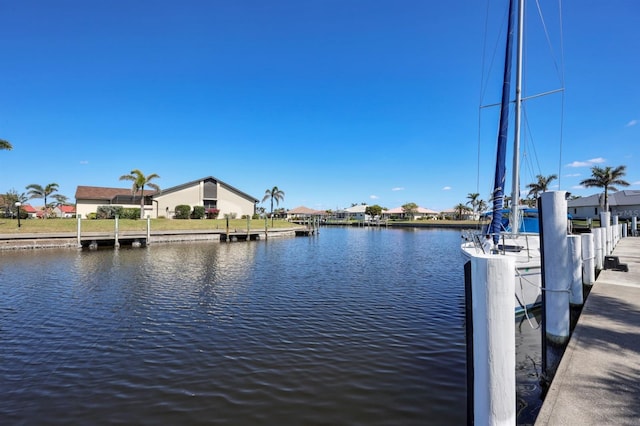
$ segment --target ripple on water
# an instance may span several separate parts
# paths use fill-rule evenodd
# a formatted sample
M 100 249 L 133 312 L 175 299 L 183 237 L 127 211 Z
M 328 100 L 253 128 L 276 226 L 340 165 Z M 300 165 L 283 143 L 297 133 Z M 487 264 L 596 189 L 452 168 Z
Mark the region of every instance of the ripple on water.
M 319 237 L 230 244 L 155 245 L 147 249 L 87 252 L 51 251 L 41 256 L 0 254 L 0 315 L 3 349 L 0 366 L 0 416 L 14 423 L 261 424 L 391 424 L 460 423 L 465 421 L 465 365 L 462 268 L 443 265 L 441 258 L 458 259 L 458 232 L 343 229 L 323 229 Z

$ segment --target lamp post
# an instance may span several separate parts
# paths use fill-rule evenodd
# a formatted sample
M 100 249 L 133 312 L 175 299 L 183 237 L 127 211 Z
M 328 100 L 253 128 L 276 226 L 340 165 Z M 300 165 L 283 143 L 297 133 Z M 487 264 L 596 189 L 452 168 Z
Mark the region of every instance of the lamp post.
M 15 203 L 16 208 L 17 206 L 17 210 L 18 228 L 22 227 L 21 226 L 20 217 L 20 208 L 21 204 L 19 201 Z

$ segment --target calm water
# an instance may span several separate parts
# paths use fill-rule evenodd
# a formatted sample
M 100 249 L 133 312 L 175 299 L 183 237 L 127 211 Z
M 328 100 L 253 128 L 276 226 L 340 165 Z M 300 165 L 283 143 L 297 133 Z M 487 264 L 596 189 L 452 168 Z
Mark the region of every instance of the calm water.
M 338 228 L 322 228 L 319 236 L 251 242 L 154 245 L 147 248 L 91 251 L 55 250 L 0 253 L 0 423 L 8 424 L 124 423 L 128 424 L 383 425 L 465 424 L 466 418 L 466 370 L 463 275 L 459 231 Z M 517 333 L 518 344 L 532 354 L 519 358 L 519 385 L 525 421 L 528 412 L 535 410 L 537 347 L 539 340 L 527 324 L 527 331 Z

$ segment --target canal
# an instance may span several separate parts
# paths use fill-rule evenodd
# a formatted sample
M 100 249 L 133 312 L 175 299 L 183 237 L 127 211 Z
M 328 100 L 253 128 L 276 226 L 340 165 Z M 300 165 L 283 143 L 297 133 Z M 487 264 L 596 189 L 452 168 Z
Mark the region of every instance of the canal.
M 387 425 L 464 424 L 466 420 L 466 369 L 463 272 L 459 230 L 370 228 L 322 228 L 317 236 L 230 243 L 179 243 L 130 249 L 86 251 L 64 250 L 0 252 L 0 419 L 3 424 L 201 424 L 246 425 L 300 424 Z M 532 423 L 539 406 L 539 332 L 525 320 L 516 323 L 519 424 Z

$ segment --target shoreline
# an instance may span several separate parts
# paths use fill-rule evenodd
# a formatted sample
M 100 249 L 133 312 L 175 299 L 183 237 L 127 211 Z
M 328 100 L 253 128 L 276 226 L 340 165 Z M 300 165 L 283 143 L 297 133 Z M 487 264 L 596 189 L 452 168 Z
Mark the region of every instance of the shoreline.
M 0 251 L 21 250 L 57 249 L 64 248 L 80 250 L 85 247 L 79 243 L 81 238 L 86 241 L 94 237 L 98 239 L 115 239 L 115 232 L 85 232 L 78 236 L 77 232 L 56 232 L 44 233 L 0 234 Z M 211 230 L 169 230 L 149 231 L 147 245 L 182 242 L 202 242 L 206 241 L 223 242 L 226 236 L 226 230 L 219 229 Z M 403 222 L 384 225 L 342 224 L 329 224 L 321 226 L 350 226 L 380 228 L 413 228 L 472 229 L 474 225 L 467 223 L 413 223 Z M 287 228 L 273 228 L 268 230 L 265 236 L 258 239 L 290 237 L 296 237 L 296 231 L 306 227 L 298 226 Z M 118 236 L 123 241 L 131 242 L 140 239 L 146 239 L 146 235 L 139 232 L 129 231 L 121 231 Z M 251 229 L 251 234 L 265 235 L 265 229 Z

